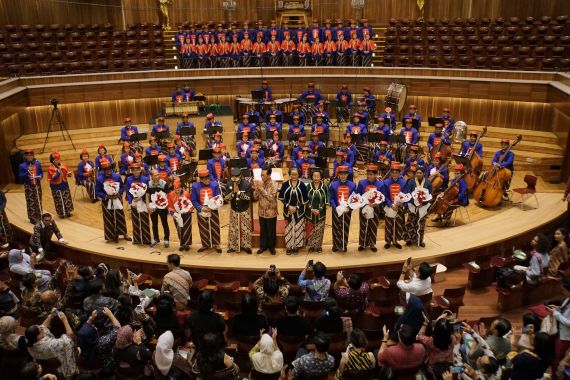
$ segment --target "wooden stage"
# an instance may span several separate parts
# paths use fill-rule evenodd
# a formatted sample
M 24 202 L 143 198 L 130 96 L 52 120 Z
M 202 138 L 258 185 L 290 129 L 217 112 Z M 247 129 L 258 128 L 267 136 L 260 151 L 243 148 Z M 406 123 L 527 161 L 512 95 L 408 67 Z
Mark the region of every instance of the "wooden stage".
M 456 226 L 443 228 L 428 225 L 425 248 L 403 246 L 402 250 L 392 248 L 386 251 L 383 247 L 383 222 L 379 228 L 377 253 L 357 251 L 358 231 L 358 218 L 355 212 L 352 219 L 348 253 L 331 253 L 331 228 L 327 227 L 322 254 L 303 252 L 288 257 L 282 249 L 275 256 L 265 253 L 261 255 L 227 254 L 225 249 L 228 231 L 227 226 L 229 210 L 225 204 L 221 212 L 223 254 L 218 254 L 213 250 L 197 253 L 196 249 L 200 246 L 197 225 L 193 225 L 193 244 L 190 251 L 182 253 L 182 265 L 199 274 L 212 271 L 229 272 L 238 271 L 255 273 L 265 270 L 272 263 L 284 271 L 297 271 L 305 266 L 308 259 L 321 260 L 331 269 L 344 268 L 357 268 L 359 272 L 372 274 L 401 265 L 402 261 L 411 255 L 414 259 L 441 263 L 451 267 L 456 267 L 467 261 L 509 252 L 513 246 L 525 246 L 533 233 L 554 228 L 560 223 L 566 210 L 566 203 L 561 200 L 562 195 L 559 189 L 545 183 L 542 192 L 537 194 L 540 205 L 538 209 L 526 206 L 522 208 L 511 205 L 506 205 L 496 210 L 486 210 L 474 205 L 468 207 L 470 222 L 465 215 L 458 215 Z M 102 217 L 99 203 L 91 204 L 78 189 L 75 201 L 75 211 L 73 217 L 61 220 L 55 215 L 58 225 L 69 245 L 59 247 L 59 253 L 76 263 L 95 264 L 105 261 L 115 265 L 128 266 L 131 270 L 149 273 L 166 270 L 165 261 L 169 253 L 178 252 L 176 231 L 171 220 L 171 248 L 165 249 L 161 246 L 150 248 L 146 246 L 135 246 L 125 241 L 117 243 L 108 243 L 103 240 Z M 33 227 L 27 219 L 22 186 L 12 185 L 7 188 L 7 215 L 20 237 L 29 236 Z M 44 185 L 44 209 L 53 211 L 53 203 L 49 189 Z M 130 212 L 126 212 L 128 228 L 130 232 Z M 522 181 L 517 176 L 513 182 L 515 187 Z M 330 225 L 330 209 L 326 221 Z M 534 207 L 534 201 L 530 200 L 527 204 Z M 72 183 L 72 195 L 75 190 Z

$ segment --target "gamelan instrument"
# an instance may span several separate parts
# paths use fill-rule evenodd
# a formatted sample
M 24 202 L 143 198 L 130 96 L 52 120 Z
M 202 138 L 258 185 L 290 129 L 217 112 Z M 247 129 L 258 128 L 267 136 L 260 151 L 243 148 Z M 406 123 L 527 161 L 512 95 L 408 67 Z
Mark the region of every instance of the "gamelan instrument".
M 469 160 L 470 164 L 465 176 L 465 180 L 467 184 L 468 190 L 470 192 L 472 192 L 477 184 L 480 175 L 483 167 L 483 157 L 479 156 L 475 149 L 472 149 L 466 156 Z M 487 127 L 485 126 L 482 131 L 480 135 L 477 137 L 474 148 L 480 143 L 481 138 L 483 138 L 487 132 Z
M 392 82 L 388 87 L 387 92 L 384 103 L 386 107 L 390 107 L 394 110 L 400 111 L 402 110 L 407 99 L 407 89 L 406 85 L 398 83 Z
M 451 146 L 444 143 L 444 141 L 445 137 L 449 135 L 443 130 L 442 135 L 437 144 L 433 146 L 430 152 L 429 153 L 429 158 L 431 163 L 437 153 L 441 153 L 441 157 L 442 161 L 450 158 L 452 154 L 452 150 Z
M 510 143 L 508 148 L 501 156 L 497 164 L 492 166 L 485 175 L 483 180 L 477 185 L 473 196 L 479 205 L 487 207 L 496 207 L 501 203 L 503 194 L 503 188 L 506 183 L 512 179 L 512 172 L 508 169 L 504 168 L 500 168 L 500 165 L 515 145 L 522 140 L 522 135 L 518 135 L 516 139 Z
M 429 176 L 429 181 L 432 183 L 433 193 L 436 193 L 441 187 L 443 185 L 444 179 L 442 175 L 440 175 L 441 170 L 444 168 L 448 166 L 452 159 L 450 157 L 445 163 L 441 165 L 439 169 L 438 170 L 437 168 L 435 173 Z
M 437 197 L 435 201 L 429 209 L 427 213 L 434 213 L 441 216 L 445 214 L 445 213 L 452 204 L 453 200 L 458 196 L 459 192 L 459 188 L 458 184 L 460 179 L 465 175 L 461 174 L 453 179 L 453 180 L 447 189 Z

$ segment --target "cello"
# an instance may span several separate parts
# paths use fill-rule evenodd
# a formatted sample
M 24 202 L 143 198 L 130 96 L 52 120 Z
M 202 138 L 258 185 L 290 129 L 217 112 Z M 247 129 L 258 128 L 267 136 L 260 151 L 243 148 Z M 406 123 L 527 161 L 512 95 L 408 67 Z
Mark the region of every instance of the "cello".
M 444 139 L 449 136 L 445 131 L 442 131 L 442 135 L 440 139 L 436 145 L 432 147 L 431 151 L 429 153 L 429 158 L 431 163 L 437 153 L 441 153 L 441 155 L 442 161 L 450 158 L 452 154 L 452 150 L 451 146 L 444 143 Z
M 436 193 L 440 188 L 443 184 L 444 180 L 443 176 L 439 175 L 442 169 L 446 168 L 450 163 L 451 162 L 451 158 L 449 158 L 445 163 L 441 165 L 439 171 L 437 168 L 435 173 L 429 176 L 429 181 L 432 183 L 433 193 Z
M 501 156 L 497 164 L 492 166 L 487 172 L 484 178 L 477 186 L 473 196 L 474 198 L 480 206 L 491 207 L 495 207 L 499 205 L 502 200 L 504 184 L 508 182 L 512 177 L 512 172 L 505 168 L 500 168 L 500 165 L 515 145 L 522 140 L 522 135 L 518 135 L 516 139 L 510 143 L 508 148 Z
M 464 177 L 465 173 L 463 173 L 453 179 L 449 186 L 444 192 L 439 195 L 428 211 L 428 213 L 434 213 L 440 216 L 443 216 L 459 193 L 459 186 L 456 186 L 459 182 L 460 179 Z
M 474 147 L 466 156 L 470 163 L 468 171 L 466 172 L 465 179 L 467 186 L 469 192 L 472 192 L 477 184 L 483 165 L 483 158 L 479 156 L 475 149 L 478 143 L 479 144 L 481 139 L 485 136 L 487 131 L 487 127 L 485 126 L 480 134 L 477 138 Z

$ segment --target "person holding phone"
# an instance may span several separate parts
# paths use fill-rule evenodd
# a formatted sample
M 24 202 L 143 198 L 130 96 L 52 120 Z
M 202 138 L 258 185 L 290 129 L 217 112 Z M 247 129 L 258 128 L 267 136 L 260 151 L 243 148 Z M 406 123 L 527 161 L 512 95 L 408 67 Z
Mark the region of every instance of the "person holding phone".
M 397 285 L 401 290 L 418 296 L 422 296 L 432 292 L 431 282 L 432 268 L 427 262 L 421 262 L 415 271 L 412 265 L 410 256 L 404 263 L 401 274 L 398 280 Z
M 560 307 L 553 305 L 547 306 L 547 309 L 552 316 L 558 321 L 558 325 L 559 333 L 556 340 L 556 355 L 552 367 L 555 371 L 557 369 L 558 365 L 563 358 L 566 352 L 570 347 L 570 278 L 566 277 L 562 283 L 562 291 L 564 299 Z
M 289 293 L 290 284 L 280 273 L 279 269 L 274 265 L 272 264 L 264 274 L 254 282 L 254 287 L 259 303 L 259 311 L 261 312 L 263 304 L 283 304 Z
M 331 284 L 331 281 L 325 277 L 326 273 L 326 266 L 321 262 L 314 263 L 311 258 L 301 273 L 298 280 L 298 286 L 305 288 L 305 301 L 321 301 L 328 297 Z M 305 279 L 307 270 L 313 270 L 313 279 Z

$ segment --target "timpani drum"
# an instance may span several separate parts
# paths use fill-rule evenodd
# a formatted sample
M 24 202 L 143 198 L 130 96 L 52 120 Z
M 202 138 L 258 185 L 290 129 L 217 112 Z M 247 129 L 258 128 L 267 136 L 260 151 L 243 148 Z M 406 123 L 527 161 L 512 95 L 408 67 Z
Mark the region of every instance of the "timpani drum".
M 407 89 L 406 85 L 393 82 L 388 86 L 387 93 L 385 99 L 385 103 L 384 101 L 386 107 L 390 107 L 394 110 L 401 111 L 403 108 L 407 98 Z

